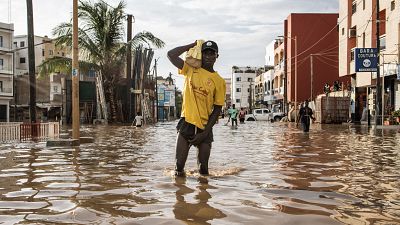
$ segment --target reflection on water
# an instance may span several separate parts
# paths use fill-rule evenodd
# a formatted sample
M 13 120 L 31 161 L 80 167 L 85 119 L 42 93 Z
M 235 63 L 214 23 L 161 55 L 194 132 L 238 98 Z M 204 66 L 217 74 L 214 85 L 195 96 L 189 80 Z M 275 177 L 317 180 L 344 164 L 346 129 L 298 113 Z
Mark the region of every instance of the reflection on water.
M 176 203 L 174 204 L 173 211 L 176 219 L 184 221 L 190 223 L 194 221 L 198 224 L 211 224 L 206 221 L 222 218 L 227 216 L 219 210 L 213 207 L 208 204 L 208 200 L 212 198 L 211 194 L 206 190 L 211 188 L 216 189 L 216 188 L 209 185 L 207 178 L 198 177 L 199 184 L 196 190 L 190 188 L 185 185 L 186 178 L 178 177 L 175 180 L 175 186 L 178 188 L 176 192 Z M 190 200 L 191 194 L 195 195 Z
M 82 133 L 95 138 L 97 142 L 74 148 L 46 147 L 42 142 L 29 146 L 25 144 L 3 146 L 0 150 L 0 222 L 7 224 L 164 224 L 376 224 L 400 224 L 400 187 L 399 174 L 400 168 L 399 145 L 400 135 L 394 131 L 385 131 L 377 134 L 365 128 L 337 125 L 313 125 L 309 134 L 305 134 L 290 124 L 254 122 L 249 122 L 234 130 L 222 123 L 217 124 L 214 132 L 215 136 L 210 161 L 210 177 L 202 177 L 197 173 L 196 150 L 191 148 L 186 168 L 188 172 L 186 178 L 175 178 L 171 175 L 174 165 L 175 123 L 163 123 L 156 126 L 138 129 L 120 126 L 84 127 Z

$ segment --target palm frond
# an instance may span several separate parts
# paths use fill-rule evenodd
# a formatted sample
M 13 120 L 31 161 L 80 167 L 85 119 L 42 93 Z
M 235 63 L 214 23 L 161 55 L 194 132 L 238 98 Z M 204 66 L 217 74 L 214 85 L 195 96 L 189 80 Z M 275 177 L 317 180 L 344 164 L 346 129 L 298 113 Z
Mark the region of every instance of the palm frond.
M 54 57 L 46 60 L 39 65 L 39 77 L 43 77 L 52 73 L 54 73 L 71 74 L 72 70 L 72 60 L 71 58 L 63 57 Z M 79 70 L 83 73 L 88 73 L 89 70 L 95 70 L 97 71 L 99 69 L 97 65 L 92 63 L 83 61 L 79 61 Z

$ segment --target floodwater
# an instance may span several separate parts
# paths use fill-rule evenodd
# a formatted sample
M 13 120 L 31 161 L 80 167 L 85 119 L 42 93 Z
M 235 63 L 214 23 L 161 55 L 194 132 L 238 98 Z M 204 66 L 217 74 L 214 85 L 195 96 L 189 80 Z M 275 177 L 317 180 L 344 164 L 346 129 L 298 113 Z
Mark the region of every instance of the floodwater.
M 45 147 L 45 143 L 9 145 L 2 145 L 0 152 L 0 221 L 4 224 L 227 224 L 294 224 L 298 225 L 331 224 L 400 224 L 400 134 L 395 131 L 386 131 L 377 135 L 363 127 L 350 127 L 346 125 L 312 125 L 310 134 L 305 134 L 291 124 L 259 122 L 247 122 L 234 130 L 220 122 L 214 129 L 214 142 L 210 160 L 210 177 L 201 177 L 196 171 L 196 149 L 192 147 L 186 166 L 187 178 L 175 178 L 172 173 L 174 167 L 175 121 L 138 129 L 127 126 L 103 126 L 82 128 L 82 135 L 93 136 L 97 142 L 75 148 Z

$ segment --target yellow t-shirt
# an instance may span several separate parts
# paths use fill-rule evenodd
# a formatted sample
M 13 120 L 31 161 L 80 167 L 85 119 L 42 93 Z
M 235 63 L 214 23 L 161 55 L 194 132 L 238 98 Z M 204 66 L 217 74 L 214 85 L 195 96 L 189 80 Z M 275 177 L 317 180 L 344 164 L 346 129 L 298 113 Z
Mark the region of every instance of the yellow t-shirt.
M 185 79 L 183 91 L 183 100 L 181 117 L 185 117 L 185 121 L 192 124 L 201 129 L 204 129 L 213 110 L 213 105 L 218 105 L 223 106 L 225 103 L 226 87 L 225 80 L 216 72 L 210 72 L 202 68 L 194 68 L 185 63 L 181 71 L 179 69 L 179 73 L 184 75 Z

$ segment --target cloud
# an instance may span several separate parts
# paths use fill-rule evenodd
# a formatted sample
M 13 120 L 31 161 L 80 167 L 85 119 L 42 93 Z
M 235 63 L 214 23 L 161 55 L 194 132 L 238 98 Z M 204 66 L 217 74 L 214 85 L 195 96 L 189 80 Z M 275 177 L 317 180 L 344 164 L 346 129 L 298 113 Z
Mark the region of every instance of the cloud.
M 230 77 L 232 65 L 245 66 L 264 66 L 265 46 L 277 36 L 283 34 L 283 21 L 291 13 L 318 12 L 338 12 L 338 0 L 323 0 L 319 1 L 309 0 L 203 0 L 150 0 L 146 1 L 136 0 L 126 0 L 127 6 L 126 12 L 134 15 L 135 21 L 133 29 L 134 33 L 145 30 L 151 32 L 166 42 L 165 49 L 157 50 L 155 56 L 159 61 L 158 75 L 166 76 L 170 72 L 176 74 L 177 70 L 170 64 L 166 56 L 166 51 L 179 45 L 190 43 L 199 38 L 216 40 L 220 47 L 220 57 L 216 64 L 216 68 L 223 77 Z M 33 2 L 34 10 L 35 34 L 40 35 L 50 35 L 53 28 L 60 23 L 71 19 L 72 1 L 68 0 L 42 0 Z M 26 0 L 11 0 L 12 21 L 15 25 L 15 34 L 26 34 Z M 1 13 L 0 22 L 8 22 L 8 13 Z M 6 4 L 0 4 L 0 12 L 9 12 Z M 115 5 L 119 0 L 105 0 L 109 5 Z M 182 88 L 182 79 L 178 78 L 178 82 Z

